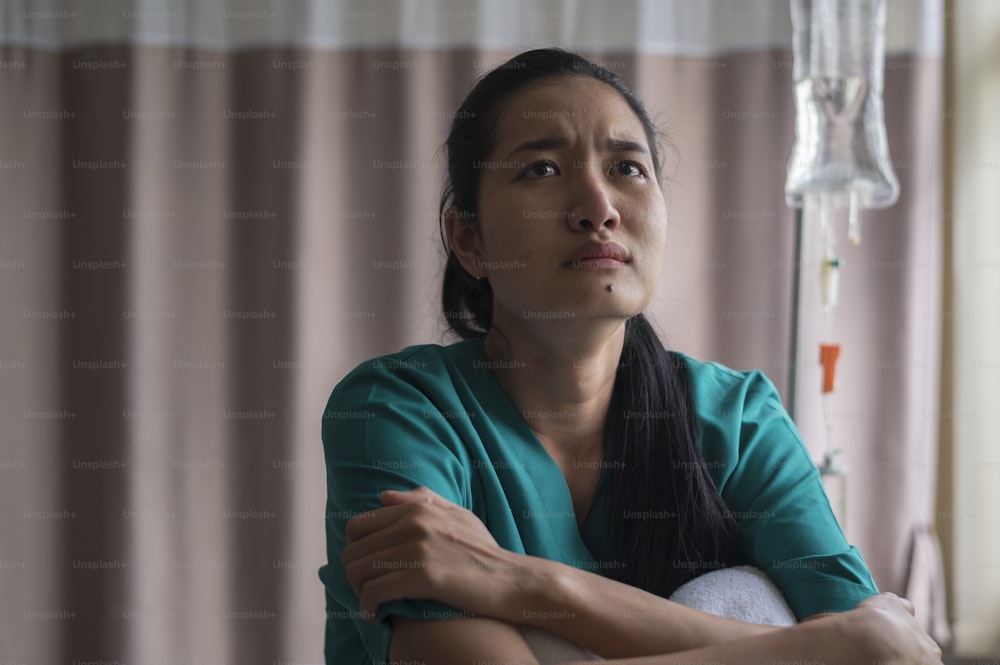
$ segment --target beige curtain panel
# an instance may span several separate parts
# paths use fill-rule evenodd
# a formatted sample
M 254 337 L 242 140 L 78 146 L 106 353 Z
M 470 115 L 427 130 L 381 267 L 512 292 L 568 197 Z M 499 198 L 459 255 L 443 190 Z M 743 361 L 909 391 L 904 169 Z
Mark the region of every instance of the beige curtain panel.
M 632 83 L 671 138 L 667 259 L 652 314 L 669 346 L 742 369 L 762 368 L 788 399 L 794 218 L 782 192 L 793 136 L 790 17 L 784 0 L 752 2 L 307 2 L 46 3 L 7 0 L 0 7 L 0 601 L 0 662 L 48 663 L 103 660 L 146 664 L 319 662 L 322 654 L 325 473 L 318 431 L 331 386 L 359 361 L 412 344 L 447 341 L 438 303 L 443 257 L 436 228 L 443 165 L 438 152 L 455 108 L 477 76 L 524 48 L 554 44 L 581 51 Z M 912 13 L 890 3 L 885 98 L 889 142 L 902 193 L 895 207 L 865 214 L 864 243 L 845 247 L 836 334 L 843 346 L 833 413 L 837 438 L 848 465 L 847 537 L 860 547 L 881 589 L 939 599 L 941 568 L 919 553 L 934 550 L 942 261 L 942 32 L 939 0 L 923 0 Z M 797 421 L 817 460 L 825 447 L 819 400 L 819 243 L 813 232 L 804 247 Z

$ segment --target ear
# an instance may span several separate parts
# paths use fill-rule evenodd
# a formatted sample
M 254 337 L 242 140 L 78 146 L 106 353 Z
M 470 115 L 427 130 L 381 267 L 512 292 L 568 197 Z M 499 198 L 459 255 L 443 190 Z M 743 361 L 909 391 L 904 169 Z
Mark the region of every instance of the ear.
M 479 231 L 470 213 L 455 206 L 450 206 L 444 213 L 445 232 L 450 246 L 465 270 L 475 278 L 483 278 L 486 274 L 482 253 Z

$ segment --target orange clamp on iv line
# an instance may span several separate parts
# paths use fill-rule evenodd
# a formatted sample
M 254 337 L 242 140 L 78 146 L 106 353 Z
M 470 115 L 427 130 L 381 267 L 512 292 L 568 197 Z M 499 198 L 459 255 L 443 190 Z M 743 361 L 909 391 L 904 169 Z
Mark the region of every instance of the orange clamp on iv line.
M 835 343 L 820 343 L 820 361 L 823 366 L 823 393 L 831 393 L 834 389 L 835 367 L 840 351 L 840 345 Z

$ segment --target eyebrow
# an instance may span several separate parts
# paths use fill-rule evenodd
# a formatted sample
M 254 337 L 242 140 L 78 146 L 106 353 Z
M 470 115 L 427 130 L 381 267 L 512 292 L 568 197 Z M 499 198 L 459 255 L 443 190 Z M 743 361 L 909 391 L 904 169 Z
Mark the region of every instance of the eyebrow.
M 555 135 L 526 141 L 518 146 L 507 155 L 505 159 L 509 159 L 520 152 L 548 150 L 563 147 L 568 143 L 567 137 Z M 610 138 L 605 141 L 605 147 L 612 152 L 635 152 L 649 156 L 649 150 L 642 144 L 633 140 L 615 139 Z
M 615 139 L 607 139 L 605 145 L 611 152 L 637 152 L 645 155 L 649 155 L 649 150 L 642 144 L 631 140 Z
M 564 136 L 549 136 L 536 139 L 529 140 L 521 144 L 508 154 L 506 158 L 508 159 L 521 152 L 548 150 L 563 147 L 569 142 Z

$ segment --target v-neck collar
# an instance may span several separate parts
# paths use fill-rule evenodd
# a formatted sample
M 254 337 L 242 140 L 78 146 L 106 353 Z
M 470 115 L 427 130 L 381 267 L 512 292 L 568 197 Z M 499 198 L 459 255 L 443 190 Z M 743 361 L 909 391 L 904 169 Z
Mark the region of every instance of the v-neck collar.
M 515 450 L 536 493 L 537 504 L 542 515 L 532 516 L 545 519 L 560 552 L 556 553 L 563 562 L 582 568 L 595 569 L 597 561 L 578 528 L 571 494 L 562 471 L 538 438 L 516 406 L 497 380 L 490 363 L 486 360 L 483 347 L 484 337 L 464 341 L 469 347 L 469 368 L 467 375 L 471 387 L 489 413 L 490 419 L 500 435 L 508 437 L 509 441 L 524 442 Z M 601 482 L 583 526 L 588 538 L 593 532 L 593 527 L 601 513 L 598 503 Z

